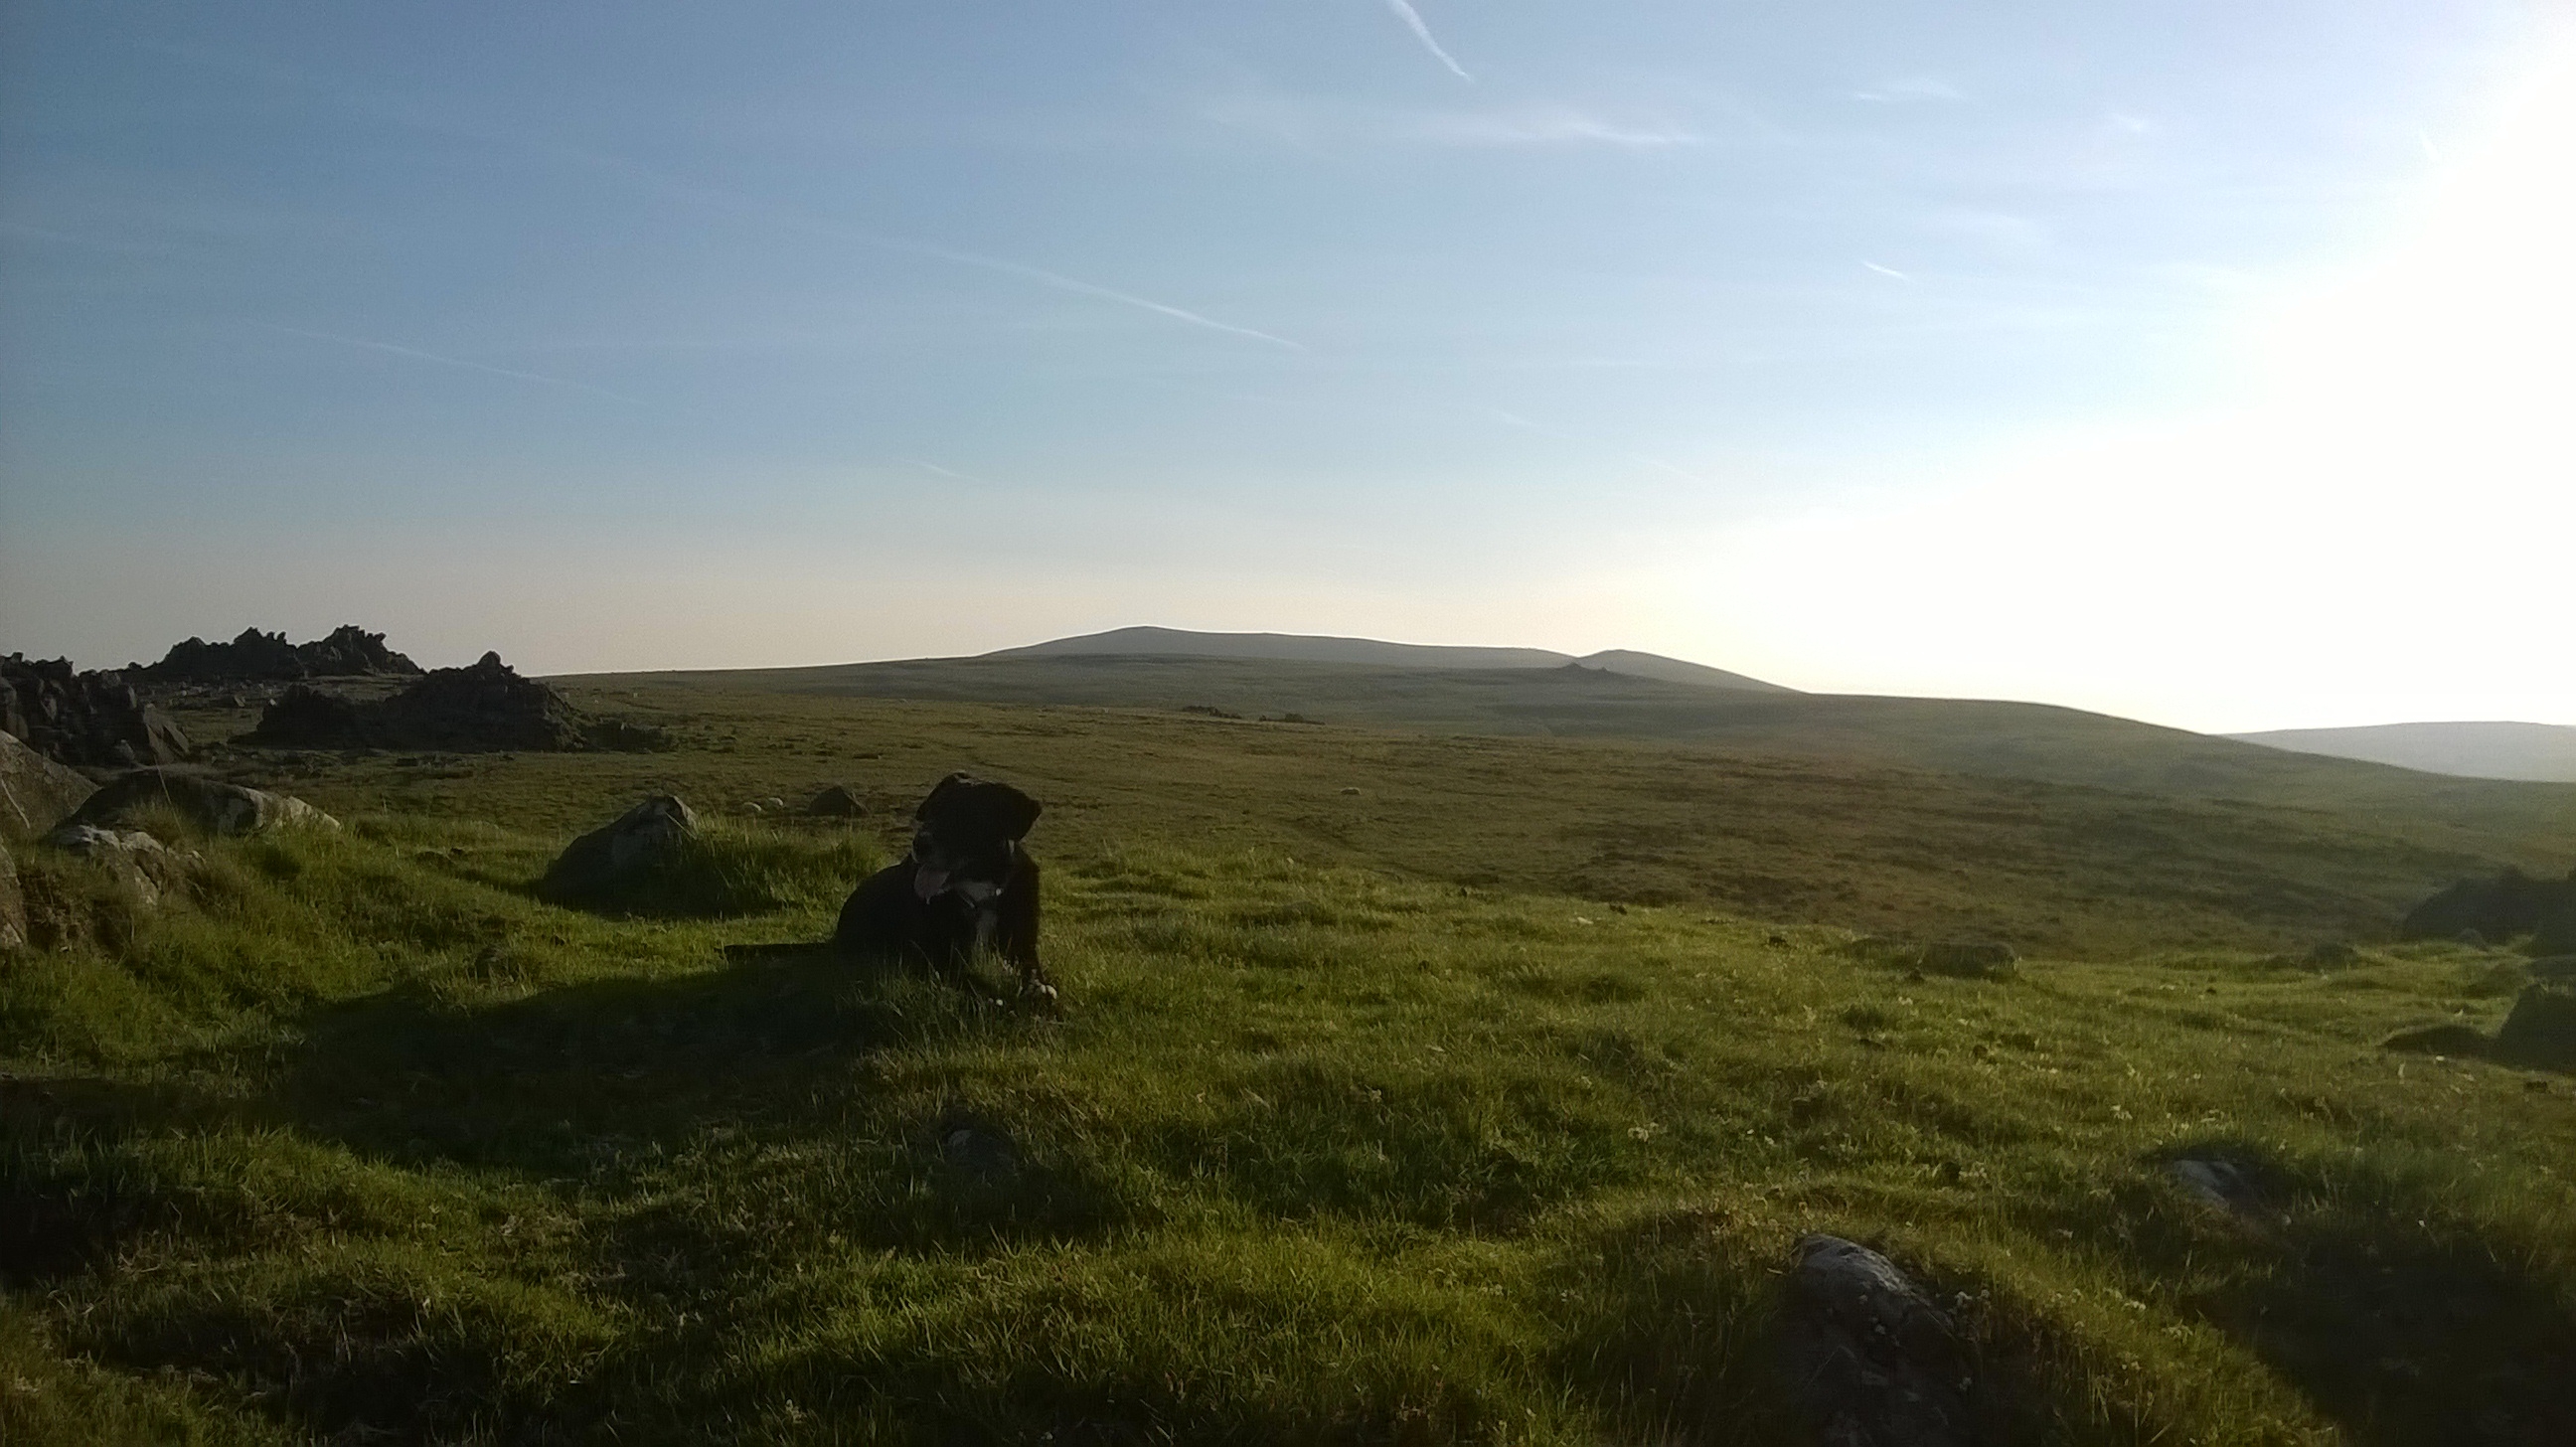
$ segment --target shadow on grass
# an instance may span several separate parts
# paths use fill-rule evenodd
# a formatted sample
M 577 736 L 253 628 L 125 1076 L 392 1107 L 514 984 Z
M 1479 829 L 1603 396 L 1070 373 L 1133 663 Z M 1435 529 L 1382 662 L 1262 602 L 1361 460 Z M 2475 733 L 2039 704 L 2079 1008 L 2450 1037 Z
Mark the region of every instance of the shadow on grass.
M 2576 1442 L 2576 1304 L 2534 1256 L 2539 1243 L 2517 1242 L 2432 1200 L 2423 1185 L 2377 1175 L 2334 1176 L 2289 1162 L 2239 1140 L 2210 1141 L 2167 1153 L 2170 1160 L 2224 1161 L 2234 1168 L 2238 1197 L 2232 1207 L 2206 1202 L 2181 1215 L 2142 1198 L 2122 1204 L 2131 1253 L 2159 1275 L 2196 1282 L 2184 1305 L 2241 1341 L 2359 1444 Z
M 90 1078 L 0 1079 L 0 1288 L 24 1288 L 96 1268 L 111 1259 L 120 1245 L 143 1233 L 181 1225 L 181 1204 L 120 1170 L 102 1146 L 135 1130 L 206 1124 L 226 1117 L 229 1108 L 175 1085 L 135 1085 Z

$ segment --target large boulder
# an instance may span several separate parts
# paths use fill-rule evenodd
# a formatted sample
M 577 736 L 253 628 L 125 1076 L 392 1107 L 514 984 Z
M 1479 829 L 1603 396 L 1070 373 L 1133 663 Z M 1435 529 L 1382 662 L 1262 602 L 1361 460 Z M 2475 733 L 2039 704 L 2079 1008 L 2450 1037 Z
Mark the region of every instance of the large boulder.
M 470 667 L 435 670 L 389 698 L 364 703 L 300 684 L 271 704 L 246 742 L 263 745 L 355 749 L 399 749 L 448 752 L 620 750 L 637 751 L 667 746 L 661 730 L 593 717 L 576 708 L 549 684 L 522 676 L 491 652 Z
M 548 868 L 539 885 L 541 895 L 563 902 L 597 901 L 629 896 L 681 862 L 697 828 L 695 813 L 676 796 L 659 795 L 646 798 L 612 823 L 577 837 Z
M 2576 1070 L 2576 983 L 2553 981 L 2536 982 L 2524 989 L 2498 1034 L 2493 1046 L 2493 1057 L 2509 1063 L 2553 1070 Z
M 0 837 L 35 838 L 72 813 L 97 789 L 87 777 L 36 752 L 10 733 L 0 731 Z
M 289 643 L 284 633 L 266 634 L 250 627 L 228 643 L 208 643 L 194 636 L 172 647 L 159 664 L 129 666 L 128 673 L 150 683 L 206 683 L 256 681 L 289 681 L 318 676 L 417 675 L 423 671 L 407 657 L 388 648 L 382 633 L 369 633 L 353 625 L 343 625 L 327 637 L 300 645 Z
M 2537 878 L 2511 867 L 2494 877 L 2461 879 L 2413 907 L 2400 923 L 2400 934 L 2409 939 L 2451 939 L 2472 930 L 2485 940 L 2500 942 L 2536 932 L 2576 940 L 2576 870 L 2563 880 Z
M 158 768 L 136 770 L 115 778 L 92 795 L 65 821 L 68 826 L 128 827 L 155 810 L 172 809 L 194 827 L 215 835 L 244 835 L 278 827 L 309 826 L 337 828 L 337 821 L 301 800 L 227 782 L 188 770 Z
M 68 659 L 32 660 L 13 654 L 0 659 L 0 731 L 16 736 L 37 752 L 62 763 L 79 767 L 126 768 L 175 763 L 192 756 L 193 748 L 183 731 L 163 712 L 143 700 L 129 681 L 115 672 L 75 672 Z
M 19 883 L 14 862 L 4 845 L 0 847 L 0 953 L 22 949 L 27 943 L 27 918 L 24 896 Z
M 1824 1447 L 1958 1447 L 1971 1439 L 1967 1386 L 1972 1375 L 1970 1356 L 1951 1319 L 1889 1259 L 1857 1243 L 1824 1234 L 1799 1240 L 1783 1303 L 1781 1362 L 1790 1398 Z

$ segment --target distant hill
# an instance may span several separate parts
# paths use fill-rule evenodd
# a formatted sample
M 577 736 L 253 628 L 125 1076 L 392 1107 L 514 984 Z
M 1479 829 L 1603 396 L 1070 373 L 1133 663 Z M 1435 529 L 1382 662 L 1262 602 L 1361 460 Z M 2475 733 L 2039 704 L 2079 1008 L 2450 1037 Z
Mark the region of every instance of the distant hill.
M 1624 675 L 1690 685 L 1793 694 L 1798 690 L 1705 665 L 1632 650 L 1616 649 L 1597 652 L 1575 660 L 1580 666 Z
M 2434 773 L 2490 779 L 2548 782 L 2576 782 L 2576 727 L 2516 722 L 2423 722 L 2361 727 L 2264 731 L 2225 736 L 2237 740 L 2300 753 L 2368 761 Z
M 2576 786 L 2443 777 L 2360 761 L 2314 756 L 2059 707 L 2016 702 L 1878 697 L 1699 686 L 1575 667 L 1443 668 L 1153 654 L 1022 654 L 780 669 L 604 675 L 554 681 L 615 690 L 648 684 L 719 690 L 903 700 L 1169 711 L 1212 708 L 1253 720 L 1291 716 L 1324 724 L 1415 734 L 1652 741 L 1784 760 L 1832 760 L 2169 797 L 2246 801 L 2404 817 L 2427 844 L 2494 830 L 2545 842 L 2530 860 L 2556 874 L 2576 852 Z
M 1588 669 L 1689 685 L 1775 692 L 1795 692 L 1778 685 L 1708 666 L 1632 650 L 1607 650 L 1580 657 L 1544 649 L 1403 644 L 1369 639 L 1289 634 L 1207 632 L 1140 626 L 1054 640 L 980 655 L 986 659 L 1115 656 L 1142 657 L 1187 657 L 1362 665 L 1406 669 L 1474 670 L 1558 668 L 1576 664 Z

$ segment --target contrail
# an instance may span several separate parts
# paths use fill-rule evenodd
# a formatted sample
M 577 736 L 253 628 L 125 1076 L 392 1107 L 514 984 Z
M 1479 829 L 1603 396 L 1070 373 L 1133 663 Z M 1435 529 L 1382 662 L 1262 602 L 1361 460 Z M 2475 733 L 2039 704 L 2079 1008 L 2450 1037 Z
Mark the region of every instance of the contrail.
M 934 463 L 925 459 L 913 458 L 897 459 L 897 460 L 946 479 L 973 484 L 983 485 L 983 480 Z
M 1459 78 L 1473 82 L 1474 77 L 1440 45 L 1418 12 L 1408 0 L 1386 0 L 1387 6 L 1412 32 L 1428 52 Z
M 633 405 L 647 405 L 639 399 L 576 380 L 492 366 L 384 342 L 311 331 L 270 323 L 260 323 L 267 329 L 292 336 L 378 351 L 444 366 L 526 381 L 581 390 Z
M 1302 344 L 1284 337 L 1212 318 L 1203 314 L 1101 286 L 1027 264 L 923 243 L 867 236 L 871 244 L 1017 277 L 1070 293 L 1111 301 L 1205 328 L 1261 341 L 1300 352 L 1309 350 Z
M 1863 258 L 1861 264 L 1870 271 L 1896 279 L 1910 282 L 1915 279 L 1908 273 Z

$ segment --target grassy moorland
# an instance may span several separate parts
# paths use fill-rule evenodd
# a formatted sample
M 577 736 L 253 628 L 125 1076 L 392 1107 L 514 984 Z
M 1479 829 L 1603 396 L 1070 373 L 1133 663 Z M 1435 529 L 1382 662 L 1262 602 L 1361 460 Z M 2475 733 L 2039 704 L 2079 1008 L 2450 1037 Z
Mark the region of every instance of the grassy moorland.
M 623 705 L 672 723 L 689 746 L 668 755 L 238 758 L 349 821 L 344 832 L 196 841 L 189 904 L 146 913 L 75 859 L 19 851 L 46 948 L 0 970 L 0 1440 L 90 1441 L 1044 1441 L 1763 1442 L 1793 1440 L 1772 1362 L 1775 1282 L 1799 1233 L 1826 1229 L 1880 1245 L 1955 1303 L 1980 1356 L 1977 1398 L 1996 1442 L 2541 1443 L 2576 1438 L 2576 1081 L 2376 1048 L 2391 1029 L 2450 1020 L 2493 1027 L 2528 972 L 2511 950 L 2385 942 L 2395 909 L 2459 871 L 2576 855 L 2576 813 L 2536 785 L 2498 805 L 2289 802 L 1985 776 L 1658 740 L 1449 738 L 1128 712 L 769 695 L 637 683 Z M 1048 800 L 1049 958 L 1074 1008 L 1061 1022 L 998 1011 L 929 980 L 856 971 L 798 950 L 897 833 L 892 814 L 956 766 L 1008 776 Z M 555 848 L 654 786 L 715 811 L 689 912 L 611 918 L 539 903 L 531 886 Z M 2012 980 L 1917 978 L 1851 945 L 1855 931 L 2010 939 L 2029 956 Z M 748 816 L 737 804 L 845 779 L 888 808 L 855 826 Z M 2204 1206 L 2162 1170 L 2183 1154 L 2237 1162 L 2260 1192 L 2245 1213 Z

